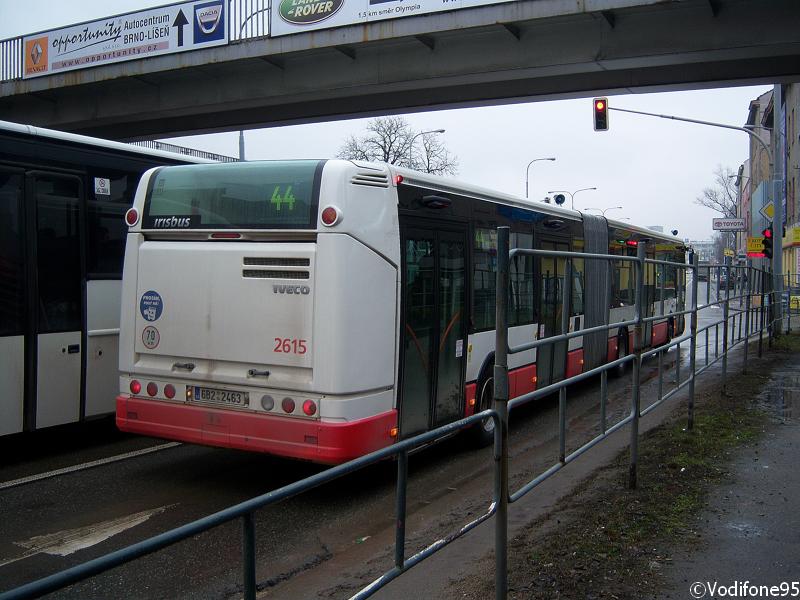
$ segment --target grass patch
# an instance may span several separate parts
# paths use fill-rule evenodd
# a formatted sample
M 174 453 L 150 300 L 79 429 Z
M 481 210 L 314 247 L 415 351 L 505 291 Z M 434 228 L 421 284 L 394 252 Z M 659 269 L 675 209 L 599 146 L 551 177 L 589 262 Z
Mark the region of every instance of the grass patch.
M 738 447 L 756 441 L 764 430 L 768 417 L 754 401 L 768 380 L 770 370 L 778 362 L 765 356 L 756 368 L 754 363 L 749 374 L 729 376 L 727 390 L 736 390 L 735 395 L 707 394 L 697 399 L 694 430 L 687 430 L 684 416 L 653 429 L 640 437 L 639 451 L 638 490 L 627 489 L 629 454 L 625 450 L 609 465 L 599 470 L 556 510 L 534 522 L 509 544 L 509 599 L 588 598 L 637 598 L 656 595 L 662 582 L 661 569 L 675 549 L 697 541 L 699 536 L 694 529 L 711 489 L 726 478 L 731 452 Z M 479 572 L 452 585 L 452 597 L 478 599 L 494 597 L 492 560 L 487 560 Z M 797 352 L 800 348 L 800 336 L 782 336 L 772 347 L 777 352 Z

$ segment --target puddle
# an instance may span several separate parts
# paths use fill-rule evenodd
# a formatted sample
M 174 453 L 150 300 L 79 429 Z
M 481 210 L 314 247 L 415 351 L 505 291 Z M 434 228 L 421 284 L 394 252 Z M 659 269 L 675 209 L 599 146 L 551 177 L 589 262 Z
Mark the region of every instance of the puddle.
M 762 535 L 763 531 L 762 529 L 753 523 L 743 522 L 733 522 L 727 524 L 727 527 L 737 532 L 740 536 L 745 538 L 758 537 Z
M 800 371 L 776 372 L 772 377 L 766 388 L 758 397 L 759 404 L 764 407 L 783 422 L 792 421 L 798 416 L 800 407 Z

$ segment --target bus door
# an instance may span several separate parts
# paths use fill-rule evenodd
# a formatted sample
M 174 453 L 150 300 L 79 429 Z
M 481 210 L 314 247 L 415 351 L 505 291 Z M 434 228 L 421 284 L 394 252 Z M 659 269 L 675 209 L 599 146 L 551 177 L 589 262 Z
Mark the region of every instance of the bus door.
M 420 228 L 405 230 L 401 239 L 403 258 L 403 293 L 400 403 L 400 431 L 403 438 L 455 420 L 464 414 L 464 381 L 467 350 L 466 270 L 467 230 L 447 231 Z
M 81 212 L 82 182 L 78 177 L 41 172 L 29 172 L 26 179 L 27 211 L 27 224 L 28 334 L 26 341 L 26 429 L 40 428 L 77 421 L 81 416 L 81 400 L 82 354 L 83 288 Z
M 565 259 L 542 256 L 540 263 L 540 308 L 539 339 L 565 333 L 562 329 L 562 305 L 565 263 Z M 537 387 L 541 388 L 564 379 L 568 344 L 567 340 L 552 344 L 546 344 L 537 348 Z M 569 244 L 565 242 L 543 240 L 540 244 L 541 250 L 569 251 Z M 569 306 L 564 308 L 569 311 Z
M 2 393 L 0 400 L 0 435 L 22 432 L 23 428 L 25 349 L 25 335 L 26 323 L 25 314 L 26 298 L 24 214 L 24 171 L 0 168 L 0 357 L 0 389 Z

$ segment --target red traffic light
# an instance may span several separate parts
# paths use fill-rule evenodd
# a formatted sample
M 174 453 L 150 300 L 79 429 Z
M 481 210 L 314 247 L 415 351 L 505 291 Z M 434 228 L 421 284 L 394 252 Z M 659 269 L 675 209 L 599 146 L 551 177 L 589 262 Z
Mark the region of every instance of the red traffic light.
M 604 98 L 596 98 L 593 100 L 594 114 L 594 131 L 608 131 L 608 103 L 607 98 L 603 97 Z
M 773 232 L 771 228 L 766 228 L 762 231 L 763 237 L 768 238 L 772 238 L 773 234 Z

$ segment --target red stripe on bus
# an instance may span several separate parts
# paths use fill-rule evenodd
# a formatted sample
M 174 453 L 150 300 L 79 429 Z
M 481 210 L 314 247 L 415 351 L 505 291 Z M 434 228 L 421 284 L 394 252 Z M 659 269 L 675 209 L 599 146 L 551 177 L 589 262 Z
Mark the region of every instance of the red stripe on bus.
M 116 402 L 116 423 L 120 430 L 155 437 L 161 437 L 192 443 L 263 452 L 328 464 L 338 464 L 390 445 L 396 441 L 390 434 L 390 430 L 398 424 L 397 411 L 393 410 L 357 421 L 342 423 L 334 423 L 186 405 L 128 397 L 120 394 Z
M 583 349 L 579 349 L 569 352 L 568 351 L 565 377 L 568 378 L 579 374 L 583 372 Z
M 536 365 L 532 364 L 509 372 L 509 394 L 511 398 L 515 398 L 536 390 Z
M 667 321 L 662 323 L 654 324 L 653 326 L 652 341 L 651 346 L 654 347 L 660 346 L 668 341 L 667 338 L 668 325 Z
M 536 365 L 532 364 L 509 371 L 509 394 L 511 399 L 535 391 L 536 387 Z M 476 413 L 478 406 L 477 389 L 477 382 L 472 382 L 465 385 L 465 416 L 470 416 Z M 473 399 L 475 400 L 475 405 L 470 405 Z
M 466 399 L 465 412 L 465 416 L 470 416 L 476 413 L 477 407 L 477 400 L 476 396 L 477 392 L 477 383 L 470 383 L 466 385 L 465 391 Z M 470 401 L 475 400 L 474 404 Z
M 617 335 L 613 337 L 608 339 L 608 345 L 607 362 L 612 362 L 618 358 L 617 354 L 618 350 L 618 340 Z

